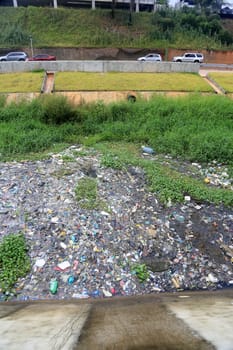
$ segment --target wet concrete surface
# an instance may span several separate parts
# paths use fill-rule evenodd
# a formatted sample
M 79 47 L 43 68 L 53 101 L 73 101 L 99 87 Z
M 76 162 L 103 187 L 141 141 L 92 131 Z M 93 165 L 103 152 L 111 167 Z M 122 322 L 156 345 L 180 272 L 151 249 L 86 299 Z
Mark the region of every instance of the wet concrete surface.
M 76 350 L 95 349 L 107 350 L 111 349 L 132 350 L 156 349 L 163 350 L 210 350 L 214 349 L 221 350 L 233 350 L 233 334 L 232 330 L 233 318 L 233 289 L 210 292 L 169 293 L 130 297 L 122 297 L 98 299 L 72 300 L 16 303 L 12 302 L 0 304 L 0 349 L 14 350 L 19 349 L 42 349 L 67 350 L 72 349 Z

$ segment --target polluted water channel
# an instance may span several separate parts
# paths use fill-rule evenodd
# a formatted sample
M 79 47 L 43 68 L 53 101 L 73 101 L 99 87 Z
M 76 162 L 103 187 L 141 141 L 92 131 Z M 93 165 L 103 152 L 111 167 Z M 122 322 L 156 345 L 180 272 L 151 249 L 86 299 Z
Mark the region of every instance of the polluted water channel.
M 205 203 L 197 203 L 189 196 L 184 196 L 184 203 L 162 205 L 154 193 L 148 192 L 146 176 L 142 168 L 131 166 L 124 170 L 108 168 L 101 165 L 101 154 L 92 149 L 85 149 L 77 145 L 56 154 L 51 154 L 47 160 L 0 163 L 0 233 L 1 239 L 7 235 L 22 232 L 26 240 L 31 266 L 30 272 L 16 283 L 14 292 L 0 293 L 0 300 L 26 300 L 103 298 L 189 290 L 213 290 L 233 287 L 233 213 L 232 208 Z M 229 177 L 225 168 L 214 164 L 207 169 L 196 163 L 188 164 L 164 157 L 164 165 L 168 161 L 182 172 L 193 174 L 215 186 L 224 186 L 232 190 L 232 181 Z M 83 179 L 94 179 L 97 186 L 97 208 L 83 208 L 77 197 L 76 188 Z M 156 154 L 150 149 L 142 148 L 140 156 L 156 162 Z

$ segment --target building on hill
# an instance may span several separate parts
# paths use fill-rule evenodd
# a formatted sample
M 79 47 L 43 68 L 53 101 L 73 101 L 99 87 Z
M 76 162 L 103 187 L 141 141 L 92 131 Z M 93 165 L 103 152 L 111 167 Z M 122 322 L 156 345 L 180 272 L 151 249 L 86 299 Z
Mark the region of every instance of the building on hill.
M 0 0 L 0 6 L 12 6 L 16 7 L 21 6 L 27 7 L 28 6 L 47 6 L 56 8 L 60 6 L 73 7 L 88 7 L 94 9 L 97 7 L 100 8 L 112 8 L 112 0 Z M 138 12 L 143 10 L 152 11 L 156 11 L 157 5 L 156 0 L 134 0 L 134 11 Z M 129 8 L 130 0 L 115 0 L 115 4 L 116 8 Z
M 221 17 L 228 17 L 233 18 L 233 0 L 227 0 L 225 1 L 223 0 L 221 7 L 220 12 Z

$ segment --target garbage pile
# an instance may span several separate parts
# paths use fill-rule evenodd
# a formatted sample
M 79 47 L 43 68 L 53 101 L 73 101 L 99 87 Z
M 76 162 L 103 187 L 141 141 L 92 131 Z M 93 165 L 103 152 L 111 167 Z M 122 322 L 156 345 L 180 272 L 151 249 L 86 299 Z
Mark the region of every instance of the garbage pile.
M 133 166 L 125 170 L 106 168 L 101 165 L 99 152 L 84 149 L 80 146 L 73 146 L 58 154 L 51 154 L 49 159 L 41 161 L 9 162 L 0 164 L 0 238 L 11 233 L 23 232 L 27 241 L 32 268 L 30 273 L 16 284 L 14 293 L 9 296 L 12 300 L 32 300 L 45 299 L 96 298 L 189 290 L 213 290 L 233 286 L 233 209 L 222 206 L 196 203 L 187 195 L 183 204 L 170 205 L 166 207 L 157 201 L 156 194 L 147 191 L 144 170 Z M 82 178 L 95 178 L 98 183 L 98 196 L 103 204 L 97 209 L 83 209 L 75 196 L 75 188 Z M 203 169 L 199 164 L 194 164 L 202 177 L 207 178 L 218 186 L 222 182 L 228 185 L 233 183 L 227 178 L 226 169 Z M 0 299 L 4 300 L 5 296 L 0 292 Z

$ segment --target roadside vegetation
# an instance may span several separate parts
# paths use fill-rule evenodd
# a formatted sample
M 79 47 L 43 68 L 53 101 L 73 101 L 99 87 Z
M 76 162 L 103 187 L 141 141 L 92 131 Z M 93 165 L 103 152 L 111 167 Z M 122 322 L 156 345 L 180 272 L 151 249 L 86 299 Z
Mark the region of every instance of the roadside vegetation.
M 14 93 L 29 92 L 27 93 L 34 92 L 40 92 L 43 80 L 44 74 L 43 72 L 25 72 L 21 73 L 15 72 L 13 73 L 8 73 L 0 74 L 0 92 L 5 93 Z
M 208 74 L 211 79 L 215 81 L 218 85 L 222 87 L 226 93 L 233 93 L 233 83 L 232 85 L 233 77 L 233 73 L 229 72 L 210 72 L 212 73 Z
M 213 92 L 213 89 L 198 74 L 186 73 L 159 73 L 155 74 L 147 73 L 96 73 L 74 72 L 57 72 L 55 76 L 55 87 L 56 91 L 123 91 L 127 90 L 150 91 L 172 91 L 195 92 Z M 44 76 L 44 72 L 30 72 L 26 73 L 20 73 L 0 74 L 0 93 L 14 93 L 40 92 Z
M 127 90 L 150 91 L 170 91 L 203 92 L 213 92 L 213 90 L 207 82 L 197 74 L 185 73 L 157 73 L 153 74 L 149 73 L 119 73 L 117 72 L 101 73 L 71 72 L 57 72 L 55 78 L 56 91 L 123 91 Z
M 70 104 L 64 96 L 43 96 L 30 102 L 25 101 L 17 104 L 13 103 L 6 105 L 3 98 L 0 102 L 0 160 L 38 159 L 48 156 L 48 152 L 56 151 L 72 144 L 82 144 L 99 149 L 103 153 L 102 165 L 125 169 L 131 164 L 140 166 L 144 168 L 148 177 L 148 183 L 151 190 L 156 192 L 161 200 L 165 203 L 170 200 L 174 201 L 183 201 L 185 193 L 189 193 L 195 200 L 233 205 L 233 192 L 226 189 L 214 188 L 205 184 L 202 180 L 191 178 L 170 166 L 158 160 L 154 162 L 141 158 L 141 145 L 148 145 L 153 148 L 158 156 L 169 155 L 174 158 L 191 162 L 209 163 L 213 161 L 227 166 L 232 175 L 233 144 L 232 101 L 224 96 L 208 96 L 204 97 L 197 94 L 192 96 L 172 98 L 156 96 L 147 101 L 138 99 L 135 103 L 127 102 L 113 103 L 106 105 L 100 102 L 91 104 L 83 104 L 75 107 Z
M 201 13 L 194 9 L 185 9 L 178 11 L 167 8 L 152 12 L 133 13 L 129 21 L 129 11 L 116 9 L 114 19 L 111 9 L 98 9 L 94 11 L 90 9 L 60 8 L 32 7 L 1 7 L 0 18 L 0 48 L 18 48 L 22 47 L 30 49 L 30 37 L 32 37 L 34 47 L 103 47 L 126 48 L 150 48 L 165 49 L 169 47 L 173 48 L 198 49 L 232 49 L 233 45 L 232 27 L 229 19 L 221 20 L 218 15 L 205 9 Z

